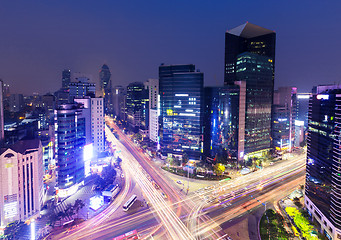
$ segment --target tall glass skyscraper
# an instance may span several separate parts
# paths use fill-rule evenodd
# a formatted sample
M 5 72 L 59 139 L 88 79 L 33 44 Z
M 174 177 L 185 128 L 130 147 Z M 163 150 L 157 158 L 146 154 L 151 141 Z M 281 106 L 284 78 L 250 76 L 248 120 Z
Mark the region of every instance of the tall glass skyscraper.
M 320 86 L 317 93 L 311 96 L 309 106 L 309 116 L 307 146 L 306 179 L 305 198 L 306 207 L 312 218 L 318 222 L 320 226 L 321 232 L 325 234 L 329 239 L 341 239 L 341 120 L 339 116 L 341 115 L 341 90 L 336 86 Z
M 145 85 L 141 82 L 133 82 L 135 83 L 130 83 L 127 87 L 126 112 L 127 110 L 127 121 L 129 125 L 134 131 L 138 131 L 139 128 L 147 129 L 145 128 L 149 125 L 146 125 L 146 122 L 149 122 L 148 114 L 149 104 L 148 91 L 149 90 L 145 89 Z
M 64 71 L 63 69 L 62 76 L 62 88 L 68 88 L 71 81 L 71 70 L 69 69 L 65 69 Z
M 104 99 L 104 103 L 105 113 L 113 113 L 112 89 L 111 74 L 111 73 L 108 66 L 105 64 L 104 64 L 101 69 L 99 73 L 100 83 L 100 85 L 102 93 Z
M 274 86 L 275 46 L 276 34 L 272 31 L 250 23 L 247 23 L 226 32 L 225 39 L 225 77 L 224 81 L 225 85 L 233 85 L 235 81 L 246 81 L 246 108 L 245 131 L 245 154 L 256 154 L 261 152 L 270 148 L 271 144 L 271 112 L 273 97 Z
M 239 110 L 239 105 L 240 91 L 239 86 L 235 85 L 236 86 L 222 87 L 205 87 L 204 126 L 204 152 L 208 157 L 213 158 L 218 157 L 224 160 L 225 164 L 229 161 L 238 161 L 238 142 Z
M 202 111 L 203 89 L 203 73 L 195 71 L 195 65 L 191 64 L 186 65 L 160 65 L 159 70 L 160 111 L 161 116 L 160 123 L 160 136 L 161 150 L 163 155 L 173 154 L 172 155 L 181 157 L 186 152 L 190 159 L 194 159 L 199 160 L 203 151 L 202 140 Z
M 79 108 L 78 104 L 61 104 L 55 111 L 56 156 L 57 162 L 57 179 L 60 196 L 67 196 L 72 194 L 77 190 L 78 186 L 84 179 L 84 172 L 83 149 L 85 145 L 85 118 L 81 116 L 81 111 Z

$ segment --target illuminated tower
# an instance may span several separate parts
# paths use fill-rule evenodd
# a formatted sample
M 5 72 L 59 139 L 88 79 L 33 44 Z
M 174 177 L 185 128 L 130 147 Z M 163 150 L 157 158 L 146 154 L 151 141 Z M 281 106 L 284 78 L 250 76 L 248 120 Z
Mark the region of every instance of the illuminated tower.
M 111 73 L 108 66 L 105 64 L 104 64 L 101 69 L 99 73 L 100 83 L 101 90 L 104 100 L 104 104 L 105 114 L 112 113 L 113 109 L 112 98 L 112 88 L 111 77 Z
M 271 145 L 271 129 L 272 107 L 274 87 L 275 46 L 276 36 L 276 32 L 250 23 L 246 23 L 226 32 L 225 37 L 225 65 L 224 70 L 225 76 L 224 81 L 225 85 L 233 85 L 235 81 L 246 81 L 246 99 L 245 134 L 245 152 L 248 156 L 259 155 L 269 150 Z

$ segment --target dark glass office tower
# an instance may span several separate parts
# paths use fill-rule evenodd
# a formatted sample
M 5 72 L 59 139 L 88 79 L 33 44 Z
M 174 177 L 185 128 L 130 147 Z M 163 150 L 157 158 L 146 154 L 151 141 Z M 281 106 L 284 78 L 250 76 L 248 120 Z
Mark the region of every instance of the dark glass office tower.
M 328 89 L 321 87 L 316 95 L 314 93 L 310 99 L 309 108 L 309 116 L 307 146 L 306 179 L 305 197 L 306 207 L 312 217 L 320 224 L 321 230 L 329 239 L 341 239 L 341 134 L 341 118 L 341 90 L 336 86 L 333 87 L 329 86 Z
M 62 88 L 68 88 L 71 81 L 71 70 L 69 69 L 65 69 L 64 71 L 63 69 L 62 76 Z
M 195 71 L 195 65 L 191 64 L 187 65 L 161 65 L 159 68 L 159 81 L 160 103 L 160 112 L 161 116 L 160 123 L 160 141 L 162 154 L 166 156 L 170 154 L 181 157 L 183 153 L 187 153 L 190 159 L 200 160 L 202 152 L 202 111 L 203 89 L 203 73 Z
M 215 158 L 221 162 L 225 163 L 225 164 L 232 161 L 235 162 L 239 159 L 239 133 L 238 129 L 239 125 L 240 101 L 240 88 L 237 84 L 232 86 L 220 87 L 205 87 L 204 121 L 204 154 L 208 157 L 211 162 Z
M 113 112 L 112 93 L 111 73 L 108 66 L 105 64 L 104 64 L 99 72 L 100 84 L 101 89 L 104 100 L 104 104 L 105 112 L 106 114 L 110 113 L 111 115 Z
M 271 144 L 271 118 L 273 95 L 272 74 L 273 66 L 273 62 L 271 58 L 247 52 L 237 56 L 236 75 L 238 80 L 246 82 L 246 108 L 245 131 L 245 153 L 248 154 L 263 150 L 269 149 Z
M 276 34 L 272 31 L 250 23 L 247 23 L 226 32 L 225 37 L 225 76 L 224 81 L 225 85 L 233 85 L 235 81 L 246 81 L 246 108 L 245 131 L 245 154 L 256 153 L 260 153 L 264 150 L 269 149 L 271 144 L 271 110 L 273 98 L 274 84 L 275 48 Z
M 273 60 L 273 64 L 275 61 L 275 52 L 276 34 L 274 31 L 266 29 L 262 27 L 250 23 L 246 23 L 224 33 L 225 35 L 225 77 L 224 79 L 225 85 L 233 85 L 236 80 L 236 70 L 237 56 L 243 53 L 248 52 L 267 57 Z M 274 75 L 274 63 L 273 65 L 273 77 Z
M 130 83 L 127 87 L 127 96 L 126 105 L 127 117 L 127 121 L 131 129 L 135 131 L 138 131 L 138 129 L 146 129 L 146 120 L 148 121 L 149 120 L 148 115 L 148 108 L 149 104 L 148 91 L 142 82 L 133 82 L 135 83 Z

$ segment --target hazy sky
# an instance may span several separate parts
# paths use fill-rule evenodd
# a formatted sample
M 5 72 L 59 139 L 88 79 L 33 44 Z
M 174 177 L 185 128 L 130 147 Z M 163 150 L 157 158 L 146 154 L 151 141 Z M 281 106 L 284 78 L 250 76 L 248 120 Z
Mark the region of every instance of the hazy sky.
M 224 69 L 224 34 L 227 29 L 231 29 L 247 21 L 276 31 L 277 35 L 275 86 L 298 86 L 299 93 L 309 91 L 313 85 L 340 82 L 341 78 L 340 67 L 341 11 L 341 1 L 272 1 L 251 0 L 247 1 L 190 1 L 183 0 L 161 1 L 152 0 L 144 1 L 119 1 L 111 0 L 105 1 L 97 0 L 88 1 L 64 0 L 20 1 L 0 1 L 0 77 L 5 83 L 9 83 L 11 92 L 27 94 L 53 92 L 61 87 L 61 73 L 64 68 L 69 68 L 74 72 L 90 73 L 98 82 L 98 71 L 104 62 L 108 65 L 112 73 L 113 85 L 125 85 L 134 81 L 144 81 L 150 78 L 157 78 L 160 63 L 171 64 L 192 63 L 205 74 L 205 85 L 222 85 Z

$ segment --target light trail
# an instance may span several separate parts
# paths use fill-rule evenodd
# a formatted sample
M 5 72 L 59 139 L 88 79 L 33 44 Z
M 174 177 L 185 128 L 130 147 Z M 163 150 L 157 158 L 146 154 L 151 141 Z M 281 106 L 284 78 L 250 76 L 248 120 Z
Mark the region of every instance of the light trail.
M 171 238 L 176 240 L 181 239 L 195 239 L 190 232 L 179 218 L 165 201 L 159 192 L 158 192 L 147 178 L 145 173 L 142 171 L 142 167 L 132 154 L 128 152 L 124 145 L 115 139 L 113 134 L 106 125 L 105 130 L 108 137 L 107 140 L 115 144 L 120 147 L 121 151 L 120 155 L 121 155 L 123 160 L 122 165 L 125 169 L 134 170 L 134 174 L 133 176 L 135 180 L 142 190 L 155 210 L 160 220 L 162 221 L 163 225 L 167 230 Z

